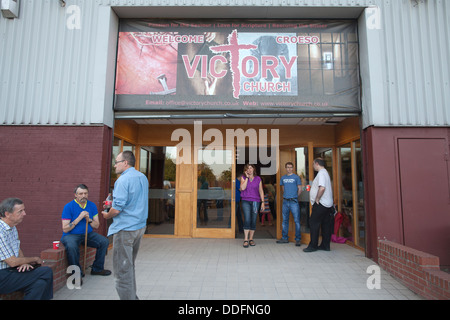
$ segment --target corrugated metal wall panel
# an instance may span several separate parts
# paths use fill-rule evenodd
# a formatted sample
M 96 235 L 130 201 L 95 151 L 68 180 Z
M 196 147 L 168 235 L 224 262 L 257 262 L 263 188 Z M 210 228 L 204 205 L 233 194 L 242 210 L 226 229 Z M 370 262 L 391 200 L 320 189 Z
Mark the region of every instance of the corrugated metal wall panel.
M 67 1 L 67 5 L 77 5 L 81 8 L 82 30 L 69 30 L 66 26 L 68 16 L 66 8 L 62 8 L 57 0 L 51 1 L 30 0 L 21 2 L 20 18 L 12 20 L 0 18 L 0 124 L 89 124 L 103 120 L 92 118 L 91 108 L 107 108 L 111 106 L 93 105 L 94 58 L 96 53 L 98 13 L 99 7 L 138 6 L 231 6 L 302 7 L 362 7 L 376 5 L 380 7 L 381 16 L 380 43 L 382 55 L 383 87 L 384 105 L 372 106 L 370 112 L 365 113 L 365 125 L 450 126 L 450 66 L 448 60 L 450 53 L 450 2 L 445 0 L 257 0 L 248 1 L 236 0 L 103 0 L 92 1 L 78 0 Z
M 448 59 L 450 55 L 449 39 L 450 29 L 449 30 L 450 5 L 448 1 L 435 0 L 421 1 L 402 0 L 400 1 L 380 1 L 382 24 L 382 44 L 381 42 L 384 62 L 382 66 L 384 77 L 384 105 L 372 111 L 375 113 L 382 112 L 382 122 L 372 123 L 376 125 L 429 126 L 450 126 L 450 71 Z
M 91 124 L 90 115 L 92 88 L 92 67 L 94 62 L 92 58 L 95 47 L 95 42 L 96 18 L 97 5 L 92 1 L 76 1 L 82 12 L 82 28 L 78 30 L 70 30 L 66 24 L 70 14 L 60 6 L 59 1 L 21 1 L 20 19 L 9 20 L 4 18 L 0 18 L 0 50 L 1 54 L 0 69 L 0 124 Z
M 350 7 L 357 6 L 366 6 L 374 4 L 378 1 L 376 0 L 99 0 L 101 5 L 122 6 L 253 6 L 264 6 L 268 7 L 275 6 L 273 7 L 286 6 L 315 6 L 319 7 L 326 6 L 346 6 Z

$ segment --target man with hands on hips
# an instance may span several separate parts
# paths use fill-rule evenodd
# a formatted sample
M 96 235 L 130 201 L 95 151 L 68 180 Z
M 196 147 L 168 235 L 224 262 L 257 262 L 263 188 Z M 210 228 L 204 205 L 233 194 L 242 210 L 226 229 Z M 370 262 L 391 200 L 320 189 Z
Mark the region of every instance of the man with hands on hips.
M 333 194 L 330 177 L 325 167 L 325 161 L 321 158 L 315 159 L 313 164 L 314 170 L 318 172 L 318 173 L 313 182 L 310 193 L 310 200 L 312 207 L 312 211 L 310 219 L 310 233 L 311 239 L 308 247 L 303 250 L 305 252 L 312 252 L 320 250 L 330 251 L 331 234 L 332 222 L 334 210 Z M 322 242 L 320 246 L 318 244 L 320 228 L 322 232 Z

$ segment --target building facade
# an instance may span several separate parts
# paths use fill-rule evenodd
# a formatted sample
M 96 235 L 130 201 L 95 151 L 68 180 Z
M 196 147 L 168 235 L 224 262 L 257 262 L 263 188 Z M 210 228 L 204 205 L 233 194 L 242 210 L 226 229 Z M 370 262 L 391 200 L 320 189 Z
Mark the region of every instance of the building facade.
M 293 161 L 306 186 L 313 178 L 312 160 L 317 156 L 325 157 L 333 183 L 335 205 L 346 216 L 337 234 L 363 250 L 368 257 L 377 260 L 377 239 L 385 239 L 439 256 L 442 265 L 450 265 L 450 176 L 449 153 L 450 124 L 449 5 L 447 1 L 423 0 L 384 1 L 380 0 L 264 0 L 244 1 L 212 0 L 196 1 L 161 0 L 39 1 L 21 1 L 17 18 L 0 17 L 0 137 L 3 159 L 0 174 L 0 198 L 19 197 L 24 200 L 28 215 L 18 229 L 26 254 L 37 254 L 61 237 L 61 210 L 72 199 L 74 186 L 82 182 L 90 187 L 90 199 L 101 207 L 116 177 L 111 171 L 111 159 L 122 150 L 133 150 L 138 157 L 138 168 L 149 177 L 150 187 L 148 236 L 173 237 L 236 237 L 237 226 L 235 215 L 235 182 L 242 170 L 243 162 L 255 161 L 266 183 L 274 185 L 274 237 L 280 237 L 280 178 L 284 173 L 284 162 Z M 230 51 L 215 59 L 202 52 L 190 47 L 180 37 L 177 48 L 180 55 L 170 60 L 171 49 L 162 52 L 148 36 L 152 34 L 205 36 L 215 32 L 216 47 L 231 42 L 234 29 L 240 34 L 281 35 L 290 43 L 296 41 L 286 58 L 266 64 L 267 74 L 277 72 L 273 64 L 281 61 L 285 67 L 296 65 L 297 86 L 289 97 L 260 96 L 255 98 L 238 97 L 248 105 L 233 104 L 237 98 L 232 88 L 220 95 L 230 97 L 226 105 L 217 106 L 217 100 L 206 97 L 190 100 L 174 98 L 183 95 L 181 84 L 194 83 L 184 91 L 184 98 L 197 89 L 196 97 L 202 95 L 204 75 L 201 70 L 212 60 L 230 64 Z M 192 74 L 183 80 L 166 69 L 150 77 L 148 93 L 132 92 L 149 73 L 139 73 L 147 66 L 132 63 L 146 57 L 151 64 L 155 56 L 182 64 Z M 304 241 L 308 239 L 308 200 L 301 198 Z M 99 232 L 106 234 L 107 222 L 102 220 Z M 212 68 L 217 76 L 233 72 Z M 168 28 L 170 24 L 184 27 L 183 32 Z M 232 147 L 225 142 L 229 134 L 234 135 Z M 334 24 L 351 26 L 351 30 L 335 28 Z M 245 43 L 255 45 L 256 37 Z M 255 76 L 251 68 L 244 74 Z M 239 133 L 247 138 L 239 142 Z

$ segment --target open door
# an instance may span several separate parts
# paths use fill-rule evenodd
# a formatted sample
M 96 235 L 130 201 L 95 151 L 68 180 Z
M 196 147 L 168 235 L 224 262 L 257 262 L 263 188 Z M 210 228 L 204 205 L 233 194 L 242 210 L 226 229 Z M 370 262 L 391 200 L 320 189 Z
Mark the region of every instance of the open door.
M 280 161 L 279 164 L 279 168 L 277 176 L 277 212 L 280 214 L 277 214 L 277 239 L 281 239 L 282 235 L 282 210 L 283 196 L 280 184 L 281 177 L 286 174 L 285 163 L 290 162 L 295 163 L 295 151 L 292 147 L 288 149 L 280 149 L 279 157 Z M 290 241 L 294 241 L 295 235 L 295 226 L 292 215 L 290 214 L 289 230 L 288 235 Z
M 277 239 L 281 239 L 282 235 L 282 212 L 283 196 L 280 185 L 281 177 L 286 174 L 285 164 L 291 161 L 294 165 L 294 172 L 300 176 L 301 174 L 297 171 L 303 168 L 303 174 L 306 174 L 306 170 L 309 170 L 308 175 L 313 177 L 312 165 L 311 168 L 307 168 L 305 159 L 301 160 L 297 159 L 298 157 L 297 151 L 300 149 L 312 149 L 312 145 L 309 144 L 308 147 L 280 149 L 279 154 L 279 169 L 277 175 Z M 306 185 L 311 182 L 306 181 L 304 176 L 301 176 L 303 190 L 299 198 L 301 227 L 301 243 L 306 244 L 310 243 L 310 238 L 308 222 L 310 213 L 309 198 L 309 191 L 304 190 Z M 292 215 L 290 212 L 289 218 L 288 241 L 295 242 L 295 223 Z M 309 163 L 312 163 L 312 153 L 301 152 L 308 158 Z M 303 167 L 299 167 L 301 161 L 303 161 Z
M 233 149 L 211 149 L 203 148 L 196 148 L 194 153 L 196 174 L 195 177 L 194 188 L 196 196 L 195 206 L 193 221 L 193 236 L 203 238 L 235 238 L 235 232 L 235 153 Z

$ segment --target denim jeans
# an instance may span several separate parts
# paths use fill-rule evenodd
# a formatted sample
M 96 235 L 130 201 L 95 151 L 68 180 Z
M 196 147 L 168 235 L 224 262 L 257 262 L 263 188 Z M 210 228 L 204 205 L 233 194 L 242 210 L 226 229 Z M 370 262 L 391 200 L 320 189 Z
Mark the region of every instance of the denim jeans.
M 244 224 L 243 229 L 246 230 L 252 230 L 252 231 L 256 230 L 256 222 L 258 214 L 259 202 L 253 201 L 251 201 L 241 200 L 241 207 L 244 214 Z
M 288 239 L 289 219 L 289 213 L 291 212 L 293 216 L 295 225 L 295 241 L 301 241 L 300 222 L 300 212 L 299 205 L 297 200 L 292 200 L 283 199 L 282 212 L 282 219 L 283 217 L 282 226 L 282 239 L 286 240 Z
M 95 259 L 92 267 L 92 271 L 97 272 L 104 270 L 104 263 L 106 254 L 109 244 L 109 240 L 105 237 L 95 232 L 89 232 L 87 239 L 87 247 L 97 248 Z M 66 249 L 68 260 L 68 265 L 76 265 L 82 269 L 79 263 L 80 258 L 80 254 L 79 249 L 80 244 L 84 244 L 85 234 L 69 234 L 62 237 L 61 241 Z

